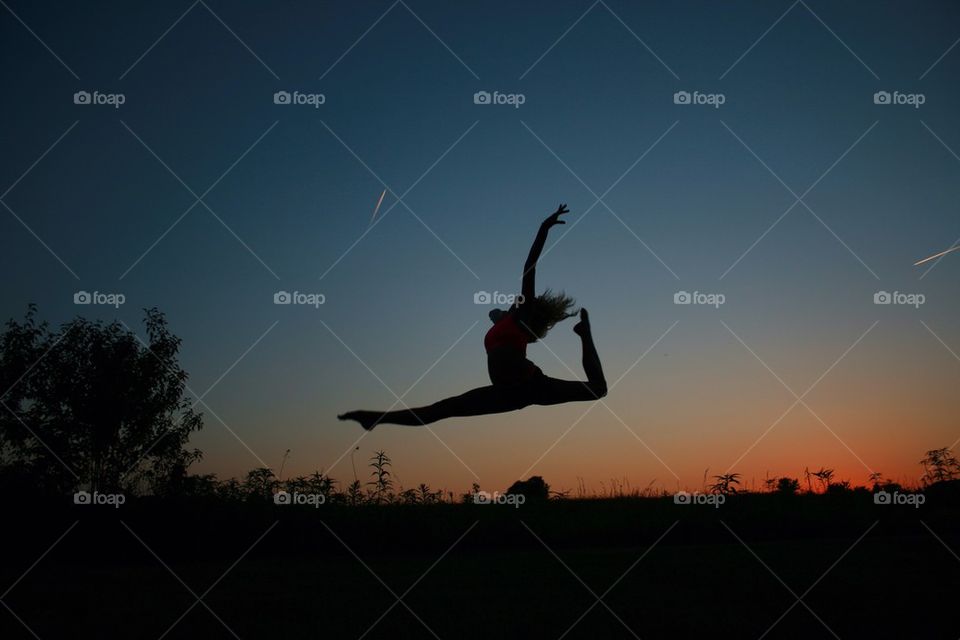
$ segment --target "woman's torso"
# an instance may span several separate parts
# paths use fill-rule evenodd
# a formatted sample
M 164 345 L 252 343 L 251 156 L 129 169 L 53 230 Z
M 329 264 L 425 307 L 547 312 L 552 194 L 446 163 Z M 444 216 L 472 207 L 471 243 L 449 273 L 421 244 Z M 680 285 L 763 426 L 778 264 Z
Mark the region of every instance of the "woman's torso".
M 488 374 L 493 385 L 515 385 L 525 382 L 535 375 L 542 373 L 539 368 L 526 358 L 526 348 L 529 341 L 528 332 L 522 327 L 516 309 L 507 313 L 490 328 L 484 338 L 484 344 L 488 359 Z

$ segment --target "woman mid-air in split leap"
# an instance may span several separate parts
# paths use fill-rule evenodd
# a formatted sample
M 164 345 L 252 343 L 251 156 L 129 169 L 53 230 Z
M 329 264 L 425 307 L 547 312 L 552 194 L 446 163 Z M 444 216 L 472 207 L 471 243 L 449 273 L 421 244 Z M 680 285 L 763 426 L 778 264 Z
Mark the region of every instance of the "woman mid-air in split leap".
M 550 228 L 563 222 L 558 216 L 569 212 L 563 204 L 541 224 L 525 264 L 522 279 L 522 297 L 508 310 L 495 309 L 488 314 L 493 324 L 484 338 L 491 384 L 423 407 L 383 412 L 362 410 L 348 412 L 337 416 L 342 420 L 355 420 L 368 430 L 382 423 L 412 426 L 420 426 L 448 418 L 503 413 L 534 405 L 552 405 L 570 402 L 596 400 L 606 395 L 607 387 L 597 352 L 593 342 L 588 314 L 585 309 L 580 309 L 580 320 L 572 329 L 582 340 L 582 363 L 587 382 L 555 379 L 547 376 L 532 362 L 526 358 L 526 345 L 544 337 L 555 324 L 576 314 L 570 312 L 575 300 L 562 293 L 554 294 L 548 290 L 538 297 L 535 292 L 535 269 Z

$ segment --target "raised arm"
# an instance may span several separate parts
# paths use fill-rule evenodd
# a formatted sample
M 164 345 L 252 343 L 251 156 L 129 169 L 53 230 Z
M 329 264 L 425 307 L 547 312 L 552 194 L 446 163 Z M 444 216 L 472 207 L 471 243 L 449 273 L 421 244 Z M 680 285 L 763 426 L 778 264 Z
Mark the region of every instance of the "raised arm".
M 545 244 L 549 229 L 554 225 L 566 223 L 558 217 L 569 212 L 565 204 L 561 204 L 555 212 L 549 216 L 542 222 L 524 265 L 521 291 L 524 301 L 533 299 L 536 295 L 535 280 L 535 272 L 537 263 Z

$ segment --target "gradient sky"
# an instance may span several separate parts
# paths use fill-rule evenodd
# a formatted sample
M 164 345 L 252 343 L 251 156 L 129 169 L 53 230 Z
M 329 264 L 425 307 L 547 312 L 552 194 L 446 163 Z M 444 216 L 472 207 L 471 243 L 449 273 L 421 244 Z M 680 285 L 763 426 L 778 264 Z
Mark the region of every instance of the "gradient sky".
M 960 255 L 949 256 L 926 275 L 913 261 L 952 245 L 960 235 L 959 48 L 960 6 L 946 2 L 820 2 L 550 3 L 549 12 L 533 3 L 341 2 L 70 3 L 66 6 L 10 0 L 0 14 L 3 99 L 0 232 L 1 317 L 21 317 L 30 301 L 54 324 L 81 315 L 122 320 L 141 331 L 142 307 L 158 306 L 183 341 L 182 361 L 194 390 L 204 396 L 206 428 L 192 440 L 206 455 L 194 469 L 229 477 L 264 463 L 276 468 L 290 448 L 285 476 L 322 469 L 341 481 L 353 480 L 350 452 L 355 445 L 357 467 L 378 448 L 389 452 L 401 482 L 465 490 L 475 481 L 491 490 L 536 473 L 560 489 L 626 478 L 632 487 L 699 487 L 704 472 L 738 471 L 749 482 L 825 466 L 858 484 L 873 470 L 913 482 L 924 450 L 956 444 L 960 369 L 960 311 L 955 294 Z M 482 341 L 488 308 L 473 303 L 475 291 L 513 292 L 538 223 L 562 201 L 571 207 L 568 226 L 555 228 L 538 271 L 538 287 L 564 288 L 592 312 L 596 341 L 611 388 L 604 404 L 575 404 L 438 423 L 429 430 L 383 426 L 364 438 L 358 426 L 334 419 L 344 409 L 390 407 L 398 393 L 413 407 L 487 383 Z M 551 376 L 581 376 L 579 346 L 568 321 L 528 353 Z M 77 290 L 124 293 L 124 307 L 77 307 L 71 302 Z M 275 290 L 324 293 L 321 308 L 273 305 Z M 674 305 L 675 291 L 723 293 L 722 308 Z M 472 94 L 482 90 L 524 94 L 523 106 L 475 105 Z M 872 304 L 879 290 L 925 294 L 922 307 Z M 674 104 L 674 91 L 724 94 L 722 107 Z M 73 104 L 79 90 L 125 94 L 123 106 Z M 278 90 L 325 94 L 322 106 L 273 104 Z M 925 95 L 923 106 L 873 104 L 880 90 Z M 386 187 L 380 222 L 368 227 L 373 206 Z M 176 221 L 215 182 L 203 202 Z

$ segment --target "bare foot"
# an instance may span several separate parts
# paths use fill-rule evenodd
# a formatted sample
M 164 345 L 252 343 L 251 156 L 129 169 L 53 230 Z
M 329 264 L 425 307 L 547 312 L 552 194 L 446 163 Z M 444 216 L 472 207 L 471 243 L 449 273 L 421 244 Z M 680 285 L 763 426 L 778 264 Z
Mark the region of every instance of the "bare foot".
M 338 415 L 338 419 L 343 420 L 353 420 L 358 422 L 365 430 L 370 431 L 375 427 L 381 414 L 377 412 L 371 411 L 357 410 Z
M 588 313 L 585 308 L 581 308 L 580 313 L 580 321 L 573 327 L 573 331 L 582 337 L 589 337 L 591 334 L 591 328 Z

